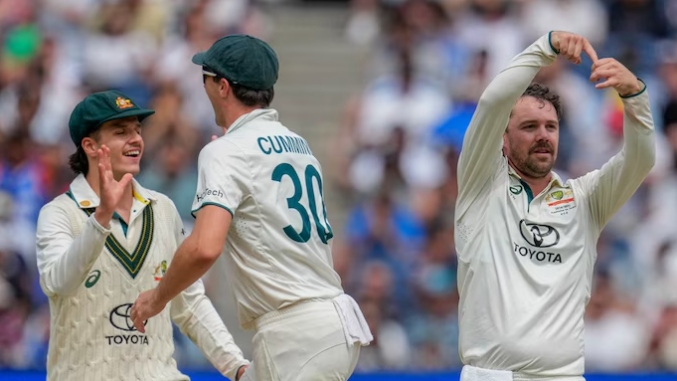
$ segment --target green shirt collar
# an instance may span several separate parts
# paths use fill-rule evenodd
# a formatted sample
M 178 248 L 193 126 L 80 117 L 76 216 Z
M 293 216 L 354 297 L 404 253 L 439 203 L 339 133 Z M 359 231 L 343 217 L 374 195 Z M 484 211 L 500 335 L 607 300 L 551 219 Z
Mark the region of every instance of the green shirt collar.
M 99 206 L 100 200 L 87 181 L 85 176 L 83 174 L 79 174 L 70 185 L 70 191 L 75 201 L 81 209 L 95 208 Z M 134 179 L 132 181 L 133 192 L 135 200 L 145 205 L 149 204 L 152 201 L 158 201 L 148 190 L 144 188 Z

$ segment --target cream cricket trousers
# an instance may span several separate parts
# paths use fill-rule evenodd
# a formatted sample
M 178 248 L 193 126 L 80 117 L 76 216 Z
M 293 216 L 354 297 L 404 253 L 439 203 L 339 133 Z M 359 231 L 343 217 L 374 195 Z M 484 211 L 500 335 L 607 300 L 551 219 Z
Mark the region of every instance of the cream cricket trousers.
M 361 343 L 348 344 L 343 324 L 336 306 L 331 300 L 322 301 L 307 301 L 276 311 L 271 312 L 257 319 L 255 325 L 256 333 L 253 339 L 253 356 L 251 365 L 245 372 L 240 381 L 345 381 L 352 375 L 358 360 Z

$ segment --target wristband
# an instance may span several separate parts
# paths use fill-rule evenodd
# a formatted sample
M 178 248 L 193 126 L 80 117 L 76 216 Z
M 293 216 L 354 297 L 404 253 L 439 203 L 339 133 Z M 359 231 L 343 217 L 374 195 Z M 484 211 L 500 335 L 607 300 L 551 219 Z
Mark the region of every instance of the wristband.
M 559 51 L 554 47 L 551 40 L 551 36 L 553 32 L 554 31 L 550 31 L 548 35 L 548 38 L 549 44 L 551 48 L 555 53 L 559 55 Z
M 240 366 L 239 366 L 236 371 L 235 378 L 235 380 L 233 381 L 239 381 L 239 375 L 241 368 L 245 367 L 247 365 L 245 364 Z
M 638 96 L 645 92 L 647 87 L 646 83 L 642 80 L 640 78 L 636 78 L 644 85 L 643 88 L 638 92 L 633 94 L 627 95 L 624 96 L 619 94 L 620 98 L 625 99 L 626 99 Z

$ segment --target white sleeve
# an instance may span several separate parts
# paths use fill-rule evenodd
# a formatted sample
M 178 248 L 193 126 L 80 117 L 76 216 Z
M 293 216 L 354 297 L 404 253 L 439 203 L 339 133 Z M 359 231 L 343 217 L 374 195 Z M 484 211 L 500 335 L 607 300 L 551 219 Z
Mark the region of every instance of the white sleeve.
M 195 197 L 192 207 L 193 216 L 202 207 L 208 205 L 214 205 L 224 208 L 233 216 L 245 195 L 248 181 L 250 177 L 244 152 L 233 144 L 220 138 L 204 147 L 200 153 L 198 160 L 198 183 Z
M 202 281 L 198 280 L 171 301 L 170 314 L 173 321 L 180 329 L 186 335 L 195 343 L 205 356 L 221 374 L 234 381 L 238 367 L 249 363 L 243 356 L 241 349 L 236 345 L 233 338 L 205 293 Z
M 501 168 L 503 134 L 507 126 L 511 112 L 516 102 L 522 95 L 540 69 L 554 62 L 557 54 L 550 44 L 549 33 L 540 38 L 512 60 L 508 67 L 494 78 L 483 93 L 466 133 L 458 163 L 458 178 L 457 219 L 461 219 L 478 197 L 497 170 Z
M 594 223 L 599 233 L 615 213 L 629 200 L 639 187 L 651 170 L 655 162 L 656 145 L 654 125 L 650 108 L 646 85 L 640 94 L 623 99 L 624 111 L 623 133 L 624 139 L 622 150 L 608 161 L 601 169 L 593 171 L 573 181 L 584 195 Z
M 104 228 L 96 221 L 93 214 L 88 218 L 80 235 L 76 237 L 73 236 L 70 220 L 66 211 L 55 205 L 48 204 L 41 209 L 38 220 L 36 235 L 37 262 L 40 278 L 40 283 L 46 295 L 67 295 L 76 289 L 79 284 L 84 281 L 91 268 L 103 250 L 106 239 L 111 231 Z

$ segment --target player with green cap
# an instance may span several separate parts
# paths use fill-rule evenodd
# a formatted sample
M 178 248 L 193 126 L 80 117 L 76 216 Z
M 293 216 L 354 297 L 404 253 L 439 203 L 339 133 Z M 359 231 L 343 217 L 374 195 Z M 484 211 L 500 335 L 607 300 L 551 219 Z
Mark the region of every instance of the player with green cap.
M 300 381 L 347 380 L 356 366 L 361 345 L 367 345 L 373 338 L 362 313 L 353 298 L 344 293 L 340 278 L 333 267 L 331 248 L 332 229 L 328 222 L 323 197 L 323 181 L 321 167 L 305 140 L 279 122 L 277 111 L 269 107 L 273 99 L 279 66 L 276 54 L 265 41 L 246 35 L 230 35 L 217 40 L 210 49 L 193 57 L 193 62 L 202 66 L 205 90 L 215 111 L 217 124 L 223 128 L 224 134 L 204 147 L 199 156 L 197 193 L 193 205 L 195 228 L 175 254 L 174 264 L 156 289 L 141 294 L 132 308 L 132 319 L 139 330 L 144 330 L 143 322 L 162 311 L 166 303 L 206 273 L 225 248 L 230 282 L 234 291 L 241 327 L 255 330 L 252 364 L 244 374 L 243 380 L 296 380 Z
M 77 149 L 70 159 L 70 165 L 77 176 L 66 193 L 57 197 L 41 209 L 37 230 L 37 259 L 42 289 L 49 298 L 51 319 L 47 374 L 48 381 L 77 380 L 190 380 L 178 370 L 172 355 L 174 351 L 172 321 L 196 344 L 224 376 L 234 379 L 243 372 L 242 366 L 248 364 L 205 293 L 201 281 L 195 282 L 171 301 L 158 318 L 146 323 L 145 332 L 141 333 L 134 328 L 130 316 L 131 304 L 141 291 L 154 288 L 173 264 L 172 256 L 185 237 L 182 222 L 173 202 L 164 195 L 144 188 L 132 178 L 137 174 L 144 147 L 141 122 L 155 112 L 137 106 L 128 96 L 116 91 L 107 91 L 89 95 L 74 108 L 69 123 L 71 137 Z

